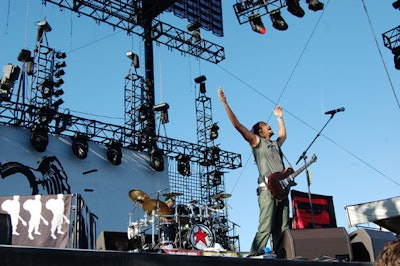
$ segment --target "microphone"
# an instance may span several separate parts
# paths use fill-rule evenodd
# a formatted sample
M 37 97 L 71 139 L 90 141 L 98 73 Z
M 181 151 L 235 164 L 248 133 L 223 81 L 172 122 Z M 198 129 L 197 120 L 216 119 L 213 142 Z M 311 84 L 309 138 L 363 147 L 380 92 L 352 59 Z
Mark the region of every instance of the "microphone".
M 336 109 L 325 112 L 325 114 L 332 115 L 336 114 L 337 112 L 341 112 L 345 111 L 345 108 L 343 107 Z

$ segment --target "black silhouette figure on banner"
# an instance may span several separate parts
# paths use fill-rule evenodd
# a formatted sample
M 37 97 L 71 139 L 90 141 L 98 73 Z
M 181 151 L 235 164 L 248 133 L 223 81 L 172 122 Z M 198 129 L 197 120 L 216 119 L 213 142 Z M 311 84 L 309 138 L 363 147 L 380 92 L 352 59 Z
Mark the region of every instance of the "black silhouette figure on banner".
M 4 179 L 17 173 L 24 175 L 27 179 L 29 183 L 32 190 L 32 195 L 41 194 L 71 194 L 70 187 L 68 183 L 68 177 L 62 165 L 58 159 L 54 156 L 44 156 L 38 163 L 38 168 L 36 169 L 25 165 L 18 162 L 8 162 L 0 165 L 0 177 Z

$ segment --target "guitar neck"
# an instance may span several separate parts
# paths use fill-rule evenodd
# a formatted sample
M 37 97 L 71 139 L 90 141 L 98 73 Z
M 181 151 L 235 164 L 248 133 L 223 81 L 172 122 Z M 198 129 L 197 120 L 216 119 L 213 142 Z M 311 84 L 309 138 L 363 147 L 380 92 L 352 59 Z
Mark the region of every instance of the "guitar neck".
M 313 156 L 312 160 L 311 160 L 301 167 L 296 171 L 292 174 L 289 176 L 292 178 L 294 178 L 307 168 L 308 166 L 315 162 L 316 158 L 317 157 Z

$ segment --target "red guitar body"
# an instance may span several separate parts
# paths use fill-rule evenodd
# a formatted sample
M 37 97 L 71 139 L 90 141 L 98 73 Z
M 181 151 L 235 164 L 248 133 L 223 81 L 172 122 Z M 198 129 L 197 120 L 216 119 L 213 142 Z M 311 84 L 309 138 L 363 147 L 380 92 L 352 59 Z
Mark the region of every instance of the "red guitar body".
M 287 197 L 291 188 L 288 186 L 282 186 L 282 185 L 281 181 L 288 178 L 288 177 L 294 173 L 293 169 L 292 168 L 288 168 L 281 172 L 276 172 L 271 174 L 268 178 L 268 188 L 271 192 L 273 196 L 277 199 L 281 200 Z

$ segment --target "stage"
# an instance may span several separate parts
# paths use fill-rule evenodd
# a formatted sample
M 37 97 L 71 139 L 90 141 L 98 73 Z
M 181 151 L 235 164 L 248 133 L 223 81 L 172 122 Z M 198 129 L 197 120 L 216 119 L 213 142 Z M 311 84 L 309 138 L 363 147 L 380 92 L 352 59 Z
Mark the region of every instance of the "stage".
M 43 248 L 0 245 L 0 250 L 1 264 L 4 266 L 48 266 L 53 266 L 72 265 L 77 266 L 81 265 L 88 266 L 125 266 L 130 265 L 151 266 L 172 265 L 179 266 L 188 265 L 192 266 L 203 265 L 213 266 L 222 265 L 230 266 L 237 265 L 250 265 L 254 266 L 261 265 L 294 265 L 298 266 L 309 265 L 327 265 L 372 266 L 373 264 L 369 262 L 345 262 L 323 261 L 301 260 L 267 259 L 260 257 L 254 258 L 226 257 L 216 254 L 212 256 L 182 255 L 177 255 L 162 253 L 137 253 L 117 251 L 107 251 L 67 249 Z

